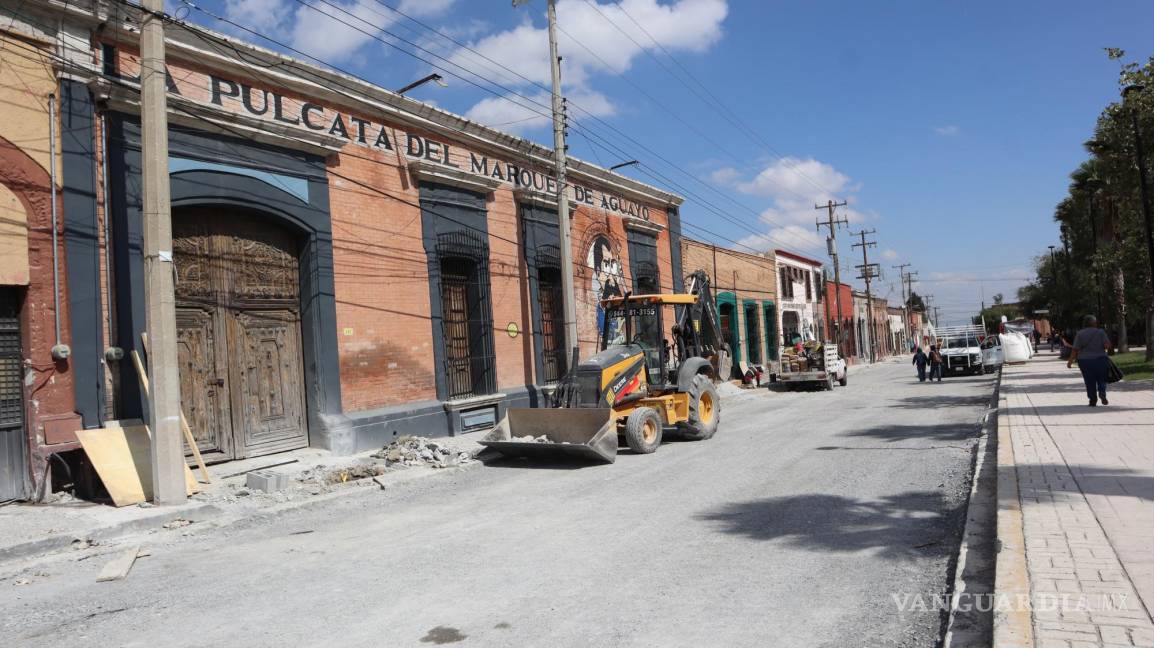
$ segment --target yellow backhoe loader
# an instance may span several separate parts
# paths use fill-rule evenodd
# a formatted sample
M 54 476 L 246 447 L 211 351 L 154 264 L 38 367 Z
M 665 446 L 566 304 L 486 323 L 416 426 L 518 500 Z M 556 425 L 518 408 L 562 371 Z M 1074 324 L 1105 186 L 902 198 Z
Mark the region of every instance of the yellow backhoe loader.
M 568 456 L 614 462 L 621 437 L 634 453 L 653 453 L 660 445 L 664 434 L 669 433 L 700 441 L 714 436 L 720 420 L 721 404 L 713 379 L 718 358 L 730 351 L 722 342 L 708 276 L 699 270 L 687 278 L 685 293 L 632 295 L 602 301 L 605 317 L 601 332 L 600 352 L 574 365 L 559 386 L 551 408 L 509 409 L 500 423 L 481 443 L 506 455 L 547 457 Z M 671 315 L 676 323 L 667 331 L 664 325 L 665 315 Z

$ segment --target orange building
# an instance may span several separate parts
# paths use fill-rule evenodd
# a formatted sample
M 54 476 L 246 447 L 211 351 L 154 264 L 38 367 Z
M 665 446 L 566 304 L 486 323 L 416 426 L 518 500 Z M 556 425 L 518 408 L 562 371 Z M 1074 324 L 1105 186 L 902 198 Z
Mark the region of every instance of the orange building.
M 508 406 L 538 404 L 564 373 L 574 343 L 587 355 L 597 346 L 601 299 L 626 292 L 681 289 L 680 197 L 580 160 L 570 159 L 568 175 L 579 340 L 566 340 L 562 323 L 560 251 L 551 150 L 387 90 L 197 27 L 167 26 L 172 211 L 182 405 L 205 457 L 217 462 L 313 445 L 344 453 L 376 447 L 404 433 L 451 434 L 492 425 Z M 4 75 L 17 60 L 36 77 L 32 99 L 2 102 L 34 107 L 56 98 L 61 142 L 61 288 L 54 293 L 49 278 L 47 155 L 18 148 L 6 118 L 0 128 L 0 204 L 28 234 L 5 259 L 1 278 L 17 286 L 3 302 L 25 326 L 16 360 L 40 372 L 21 388 L 21 434 L 29 438 L 28 474 L 43 470 L 47 455 L 76 449 L 74 431 L 145 413 L 134 367 L 118 355 L 141 349 L 144 313 L 140 168 L 138 16 L 122 5 L 114 15 L 76 4 L 26 7 L 6 29 Z M 61 341 L 70 345 L 70 357 L 53 361 L 53 294 L 60 298 Z M 48 114 L 39 111 L 18 121 L 37 125 L 23 137 L 47 140 Z M 21 81 L 4 76 L 4 92 L 16 93 Z

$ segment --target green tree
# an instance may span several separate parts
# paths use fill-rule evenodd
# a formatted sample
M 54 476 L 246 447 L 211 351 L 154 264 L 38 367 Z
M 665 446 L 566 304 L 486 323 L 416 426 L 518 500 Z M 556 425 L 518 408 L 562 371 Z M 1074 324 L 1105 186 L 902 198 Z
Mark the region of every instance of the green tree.
M 926 306 L 923 298 L 917 293 L 911 290 L 910 296 L 907 301 L 907 307 L 916 312 L 926 312 Z
M 1120 61 L 1119 89 L 1138 84 L 1146 88 L 1106 105 L 1095 123 L 1093 138 L 1085 144 L 1090 157 L 1071 173 L 1068 194 L 1055 206 L 1054 219 L 1062 245 L 1052 259 L 1047 252 L 1035 260 L 1036 279 L 1019 290 L 1019 300 L 1026 313 L 1049 308 L 1053 324 L 1062 327 L 1076 326 L 1082 314 L 1094 312 L 1122 344 L 1128 339 L 1149 339 L 1151 333 L 1146 331 L 1145 314 L 1152 308 L 1150 268 L 1146 248 L 1135 152 L 1133 118 L 1136 114 L 1147 155 L 1154 153 L 1154 57 L 1142 64 L 1123 61 L 1125 54 L 1121 49 L 1107 48 L 1108 57 Z M 1147 159 L 1148 165 L 1154 169 L 1154 159 Z M 1154 345 L 1148 345 L 1149 353 L 1154 354 Z

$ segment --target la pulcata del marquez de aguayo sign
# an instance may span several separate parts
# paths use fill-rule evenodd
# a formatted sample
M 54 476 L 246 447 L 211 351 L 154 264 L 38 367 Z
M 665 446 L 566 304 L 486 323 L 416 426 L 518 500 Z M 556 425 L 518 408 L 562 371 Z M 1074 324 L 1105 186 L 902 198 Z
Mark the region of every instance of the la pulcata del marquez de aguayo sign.
M 223 107 L 226 101 L 255 116 L 336 136 L 370 149 L 394 151 L 398 147 L 407 157 L 459 169 L 460 165 L 452 161 L 449 144 L 411 133 L 404 133 L 404 141 L 393 131 L 398 140 L 394 142 L 385 126 L 351 115 L 340 113 L 313 102 L 290 100 L 272 91 L 257 88 L 210 74 L 211 103 Z M 496 161 L 469 151 L 469 172 L 552 195 L 556 193 L 556 178 L 509 163 Z M 650 220 L 650 208 L 628 199 L 573 184 L 572 200 L 631 217 Z

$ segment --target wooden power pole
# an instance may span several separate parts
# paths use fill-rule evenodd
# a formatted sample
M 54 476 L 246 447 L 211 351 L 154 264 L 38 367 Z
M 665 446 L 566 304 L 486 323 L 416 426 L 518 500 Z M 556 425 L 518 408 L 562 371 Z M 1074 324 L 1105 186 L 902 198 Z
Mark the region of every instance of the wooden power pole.
M 153 502 L 160 505 L 183 504 L 187 498 L 181 416 L 176 330 L 167 128 L 165 47 L 163 0 L 143 0 L 140 47 L 141 57 L 142 186 L 143 192 L 143 232 L 146 326 L 150 342 L 149 367 L 151 390 L 148 409 L 152 441 Z
M 863 259 L 863 264 L 856 266 L 860 271 L 858 278 L 864 280 L 866 291 L 868 328 L 870 332 L 869 340 L 870 363 L 877 362 L 876 345 L 877 332 L 875 328 L 874 307 L 872 296 L 871 281 L 879 276 L 878 264 L 868 262 L 868 249 L 876 246 L 876 241 L 867 241 L 865 236 L 875 233 L 875 230 L 863 230 L 856 233 L 851 233 L 851 236 L 860 237 L 860 243 L 853 243 L 852 248 L 861 248 Z
M 906 339 L 906 345 L 908 346 L 912 338 L 911 333 L 911 320 L 910 311 L 906 289 L 906 276 L 905 269 L 912 264 L 907 263 L 890 266 L 894 269 L 899 269 L 900 287 L 903 300 L 903 328 Z
M 567 183 L 566 178 L 567 165 L 566 122 L 565 104 L 561 89 L 561 58 L 558 51 L 555 0 L 548 0 L 547 12 L 548 22 L 548 33 L 552 87 L 552 110 L 554 138 L 555 172 L 557 183 L 557 192 L 560 258 L 566 343 L 572 357 L 572 350 L 578 346 L 578 333 L 575 299 L 574 273 Z
M 828 228 L 829 232 L 827 239 L 828 252 L 834 265 L 835 297 L 836 314 L 834 318 L 835 326 L 835 340 L 840 356 L 845 357 L 843 346 L 843 333 L 841 323 L 842 319 L 840 270 L 836 240 L 836 231 L 839 225 L 848 225 L 848 220 L 844 218 L 835 218 L 835 208 L 848 204 L 844 201 L 838 202 L 829 199 L 826 205 L 815 205 L 815 210 L 827 210 L 827 216 L 825 221 L 817 220 L 816 228 L 819 233 L 823 226 Z

